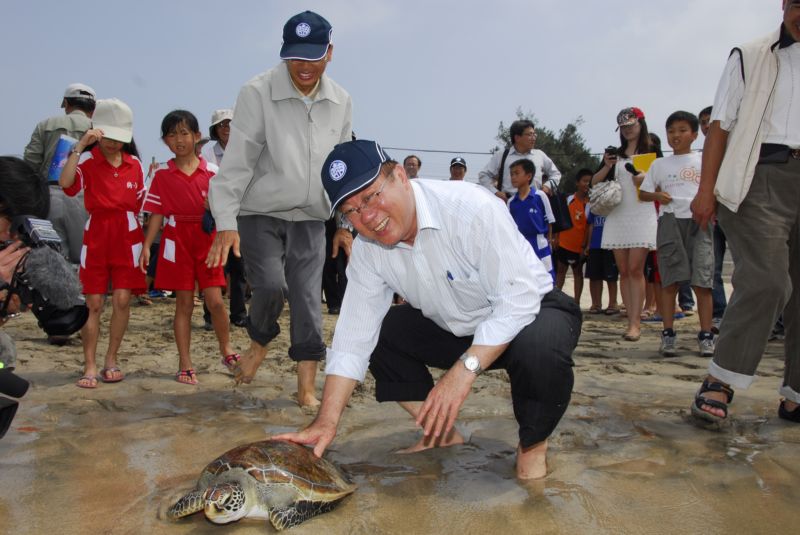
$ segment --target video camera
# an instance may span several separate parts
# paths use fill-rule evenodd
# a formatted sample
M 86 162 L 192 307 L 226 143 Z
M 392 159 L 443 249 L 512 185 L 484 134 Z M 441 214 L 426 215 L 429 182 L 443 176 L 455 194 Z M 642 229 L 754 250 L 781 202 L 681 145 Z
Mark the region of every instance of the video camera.
M 83 327 L 88 317 L 88 310 L 85 304 L 80 283 L 73 269 L 60 253 L 61 247 L 61 240 L 50 221 L 23 215 L 15 217 L 12 221 L 12 234 L 31 250 L 18 263 L 11 283 L 6 286 L 8 293 L 5 299 L 0 305 L 0 316 L 6 317 L 10 296 L 17 293 L 23 305 L 30 306 L 42 329 L 50 336 L 64 336 L 73 334 Z M 9 241 L 0 243 L 0 251 L 14 242 Z

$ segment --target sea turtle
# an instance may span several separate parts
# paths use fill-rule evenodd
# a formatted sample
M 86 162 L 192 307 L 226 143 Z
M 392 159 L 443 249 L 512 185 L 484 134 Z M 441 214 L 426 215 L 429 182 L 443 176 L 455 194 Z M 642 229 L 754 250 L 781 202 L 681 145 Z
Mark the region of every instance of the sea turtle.
M 269 519 L 277 531 L 292 527 L 316 515 L 330 511 L 344 498 L 357 488 L 338 467 L 324 459 L 317 458 L 309 448 L 288 441 L 264 440 L 233 448 L 210 463 L 203 471 L 194 490 L 182 497 L 166 512 L 169 519 L 177 519 L 203 510 L 210 521 L 222 524 L 245 518 Z

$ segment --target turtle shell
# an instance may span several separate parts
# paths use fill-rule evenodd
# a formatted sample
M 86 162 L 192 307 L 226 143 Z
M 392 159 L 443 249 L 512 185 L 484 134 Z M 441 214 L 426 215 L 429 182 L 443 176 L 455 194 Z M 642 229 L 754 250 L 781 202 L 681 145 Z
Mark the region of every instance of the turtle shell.
M 271 486 L 283 484 L 293 487 L 298 494 L 299 499 L 317 502 L 324 502 L 337 500 L 353 492 L 355 487 L 341 470 L 329 461 L 316 457 L 311 449 L 288 441 L 266 440 L 235 447 L 210 463 L 204 470 L 204 476 L 216 478 L 229 471 L 238 468 L 242 470 L 259 484 Z

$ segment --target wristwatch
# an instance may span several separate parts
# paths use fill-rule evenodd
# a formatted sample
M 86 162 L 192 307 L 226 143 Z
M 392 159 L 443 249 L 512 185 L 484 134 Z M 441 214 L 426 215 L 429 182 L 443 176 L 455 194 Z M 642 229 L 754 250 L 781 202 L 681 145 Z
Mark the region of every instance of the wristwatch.
M 480 362 L 477 356 L 465 353 L 458 358 L 463 363 L 465 368 L 469 371 L 473 373 L 477 376 L 483 373 L 484 370 L 481 367 Z

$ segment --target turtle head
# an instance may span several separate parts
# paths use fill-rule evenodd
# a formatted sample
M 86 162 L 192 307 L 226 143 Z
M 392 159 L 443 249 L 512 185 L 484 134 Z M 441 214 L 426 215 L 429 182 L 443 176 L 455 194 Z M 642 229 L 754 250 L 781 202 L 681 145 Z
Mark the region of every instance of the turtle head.
M 228 482 L 214 485 L 207 489 L 204 496 L 205 504 L 204 511 L 207 518 L 211 521 L 218 524 L 224 524 L 238 520 L 246 516 L 247 510 L 245 506 L 245 492 L 239 483 L 235 482 Z

